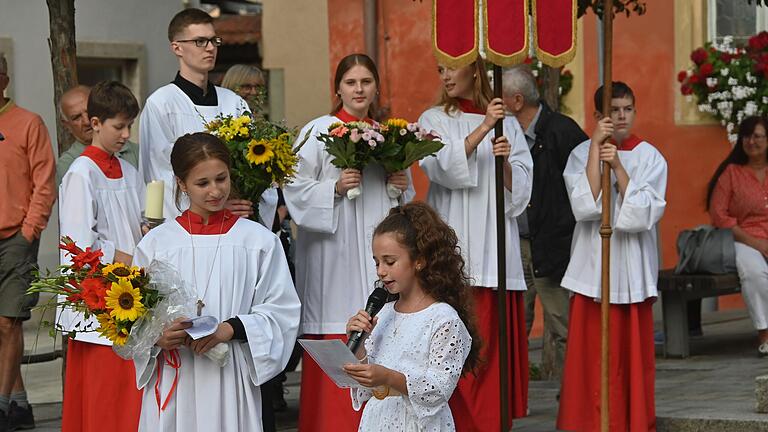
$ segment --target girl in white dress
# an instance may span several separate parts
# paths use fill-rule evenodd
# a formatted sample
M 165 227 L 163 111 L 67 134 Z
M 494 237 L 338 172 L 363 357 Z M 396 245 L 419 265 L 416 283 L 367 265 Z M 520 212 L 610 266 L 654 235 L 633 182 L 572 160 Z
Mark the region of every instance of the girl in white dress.
M 374 63 L 366 54 L 351 54 L 340 61 L 337 67 L 334 82 L 337 99 L 331 112 L 308 123 L 299 134 L 300 140 L 310 131 L 310 136 L 299 152 L 299 163 L 296 178 L 284 187 L 284 196 L 289 212 L 299 229 L 296 245 L 296 283 L 302 302 L 301 334 L 305 337 L 320 339 L 343 339 L 347 320 L 370 295 L 377 277 L 373 263 L 368 257 L 374 228 L 398 202 L 387 194 L 387 183 L 402 191 L 399 199 L 406 203 L 415 195 L 408 170 L 388 174 L 374 163 L 362 170 L 338 168 L 331 164 L 332 158 L 316 135 L 327 132 L 329 125 L 338 122 L 364 121 L 373 124 L 380 78 Z M 335 386 L 315 363 L 305 356 L 302 371 L 299 428 L 302 432 L 353 431 L 359 422 L 359 415 L 349 407 L 346 393 Z M 362 188 L 362 194 L 355 199 L 348 199 L 347 191 L 356 187 Z
M 181 136 L 176 142 L 170 157 L 179 190 L 187 194 L 190 207 L 179 216 L 150 231 L 137 246 L 134 261 L 137 266 L 147 266 L 156 259 L 177 269 L 185 283 L 197 293 L 197 315 L 214 316 L 220 323 L 212 335 L 191 342 L 185 330 L 192 324 L 181 318 L 166 328 L 153 349 L 148 362 L 136 361 L 138 383 L 144 390 L 139 431 L 191 432 L 200 431 L 262 431 L 260 386 L 284 369 L 293 348 L 299 321 L 300 306 L 279 238 L 258 223 L 235 215 L 224 207 L 230 192 L 229 151 L 219 139 L 205 132 Z M 219 343 L 227 343 L 230 349 L 230 362 L 223 367 L 202 355 Z
M 416 202 L 391 209 L 389 216 L 376 227 L 373 239 L 373 253 L 379 278 L 390 293 L 399 294 L 399 300 L 387 304 L 374 319 L 362 309 L 348 321 L 346 332 L 363 331 L 371 335 L 356 354 L 363 363 L 345 365 L 345 371 L 365 387 L 351 390 L 352 404 L 357 411 L 367 401 L 358 431 L 456 431 L 448 402 L 462 373 L 474 369 L 478 362 L 480 341 L 477 335 L 469 280 L 459 248 L 457 235 L 428 204 Z

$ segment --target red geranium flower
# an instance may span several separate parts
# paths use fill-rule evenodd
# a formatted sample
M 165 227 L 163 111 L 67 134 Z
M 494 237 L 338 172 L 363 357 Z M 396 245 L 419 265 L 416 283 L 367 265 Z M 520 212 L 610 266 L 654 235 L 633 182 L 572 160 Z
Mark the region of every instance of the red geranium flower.
M 691 95 L 693 92 L 692 88 L 689 85 L 685 84 L 681 86 L 681 93 L 684 95 Z
M 701 83 L 701 77 L 698 75 L 692 75 L 692 76 L 688 78 L 688 84 L 690 84 L 692 85 Z
M 687 72 L 688 71 L 680 71 L 677 76 L 677 80 L 681 83 L 684 82 L 687 77 L 688 77 Z
M 702 48 L 699 48 L 694 51 L 693 51 L 691 55 L 691 59 L 696 65 L 700 65 L 704 63 L 707 59 L 708 55 L 706 50 Z
M 699 71 L 701 76 L 706 77 L 710 76 L 713 72 L 714 70 L 714 66 L 710 63 L 705 63 L 701 66 Z
M 86 278 L 81 283 L 82 289 L 81 296 L 89 310 L 94 311 L 106 309 L 106 303 L 105 299 L 106 293 L 109 287 L 106 281 L 100 278 Z

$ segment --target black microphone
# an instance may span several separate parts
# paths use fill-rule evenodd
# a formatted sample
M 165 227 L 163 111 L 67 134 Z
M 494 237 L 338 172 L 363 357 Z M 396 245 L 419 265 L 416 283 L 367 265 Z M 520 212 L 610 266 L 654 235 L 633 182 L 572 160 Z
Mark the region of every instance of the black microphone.
M 383 282 L 377 280 L 375 284 L 376 289 L 370 294 L 365 307 L 365 311 L 373 318 L 383 307 L 389 299 L 389 293 L 383 287 Z M 347 347 L 354 353 L 357 351 L 366 333 L 361 331 L 353 331 L 351 334 L 347 343 Z

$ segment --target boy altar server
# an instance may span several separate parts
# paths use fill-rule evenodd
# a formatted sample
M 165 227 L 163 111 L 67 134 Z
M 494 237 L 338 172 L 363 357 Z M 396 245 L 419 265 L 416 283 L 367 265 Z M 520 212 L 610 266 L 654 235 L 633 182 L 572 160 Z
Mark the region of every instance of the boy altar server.
M 624 82 L 614 82 L 612 87 L 611 116 L 601 119 L 603 87 L 599 88 L 594 97 L 598 124 L 591 139 L 582 143 L 572 151 L 563 175 L 576 221 L 570 262 L 561 285 L 572 292 L 569 328 L 557 428 L 572 431 L 598 431 L 600 427 L 600 349 L 601 242 L 600 231 L 602 207 L 600 162 L 604 161 L 612 176 L 611 196 L 613 233 L 610 242 L 610 389 L 610 431 L 655 431 L 654 385 L 655 370 L 652 305 L 657 296 L 658 259 L 656 225 L 664 214 L 667 165 L 661 153 L 649 143 L 631 134 L 636 113 L 634 93 Z
M 104 262 L 130 265 L 135 248 L 141 238 L 141 205 L 143 201 L 144 187 L 135 168 L 129 163 L 115 155 L 126 145 L 132 124 L 139 110 L 137 101 L 128 88 L 116 81 L 98 83 L 91 91 L 87 107 L 93 132 L 92 142 L 70 166 L 63 178 L 60 188 L 60 231 L 62 236 L 69 236 L 81 248 L 102 249 Z M 104 429 L 104 407 L 121 407 L 110 411 L 110 429 L 118 431 L 136 431 L 138 424 L 142 393 L 136 389 L 134 363 L 122 359 L 113 352 L 110 341 L 94 332 L 76 333 L 76 338 L 69 341 L 65 377 L 62 426 L 62 431 L 99 431 Z M 67 331 L 91 329 L 95 330 L 99 324 L 93 316 L 87 322 L 81 314 L 64 308 L 59 315 L 59 322 Z M 61 263 L 69 263 L 70 259 L 62 250 Z

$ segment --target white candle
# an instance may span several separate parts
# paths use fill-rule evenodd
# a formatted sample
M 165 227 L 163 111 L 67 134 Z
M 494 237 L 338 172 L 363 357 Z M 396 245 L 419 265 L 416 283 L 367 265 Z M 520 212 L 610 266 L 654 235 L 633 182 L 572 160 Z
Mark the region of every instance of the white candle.
M 163 219 L 164 182 L 161 180 L 156 180 L 147 184 L 145 207 L 145 217 L 152 219 Z

